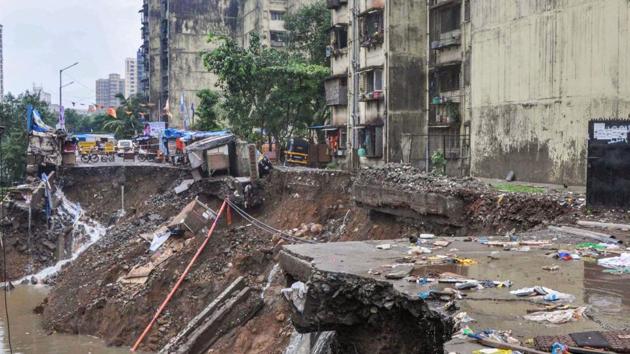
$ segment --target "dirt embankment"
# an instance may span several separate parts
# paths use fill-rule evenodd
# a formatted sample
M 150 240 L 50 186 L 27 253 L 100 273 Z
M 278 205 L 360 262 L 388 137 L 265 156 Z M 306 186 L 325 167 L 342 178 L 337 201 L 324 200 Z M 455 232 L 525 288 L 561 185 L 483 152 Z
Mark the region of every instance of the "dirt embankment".
M 200 182 L 181 195 L 172 193 L 173 182 L 150 188 L 144 186 L 148 178 L 161 178 L 143 176 L 132 182 L 127 178 L 126 189 L 135 191 L 130 202 L 135 210 L 127 218 L 113 226 L 106 236 L 59 274 L 44 311 L 45 324 L 51 329 L 63 332 L 97 335 L 113 345 L 131 345 L 144 328 L 201 243 L 204 235 L 187 234 L 179 238 L 172 238 L 162 247 L 171 251 L 156 264 L 144 282 L 131 284 L 118 281 L 138 265 L 146 265 L 154 256 L 148 250 L 148 243 L 140 235 L 152 232 L 175 215 L 194 198 L 198 197 L 216 209 L 220 202 L 218 186 Z M 355 188 L 358 180 L 345 172 L 289 170 L 274 172 L 261 183 L 265 196 L 263 205 L 250 212 L 260 220 L 288 233 L 322 241 L 381 239 L 391 239 L 409 236 L 425 230 L 422 223 L 407 223 L 406 219 L 358 207 L 353 202 L 353 183 Z M 236 216 L 235 223 L 229 228 L 222 222 L 207 247 L 141 348 L 152 351 L 158 350 L 238 276 L 245 276 L 250 287 L 262 290 L 275 263 L 277 251 L 285 241 L 261 231 Z M 286 285 L 282 276 L 276 276 L 265 293 L 265 306 L 246 324 L 230 331 L 211 347 L 218 353 L 282 353 L 287 344 L 293 327 L 289 322 L 287 305 L 280 295 L 280 289 Z M 561 204 L 551 204 L 543 218 L 536 219 L 528 212 L 539 200 L 523 205 L 521 196 L 501 196 L 476 188 L 465 188 L 453 196 L 446 188 L 443 193 L 466 200 L 465 217 L 471 219 L 471 224 L 497 228 L 529 227 L 566 213 Z M 95 215 L 101 210 L 117 210 L 118 198 L 109 196 L 107 190 L 118 189 L 112 184 L 103 187 L 101 203 L 86 203 L 85 199 L 92 199 L 94 193 L 81 190 L 81 183 L 77 180 L 66 186 L 67 194 L 76 198 Z M 389 184 L 389 188 L 396 185 L 376 175 L 374 180 Z M 512 216 L 523 212 L 523 216 Z

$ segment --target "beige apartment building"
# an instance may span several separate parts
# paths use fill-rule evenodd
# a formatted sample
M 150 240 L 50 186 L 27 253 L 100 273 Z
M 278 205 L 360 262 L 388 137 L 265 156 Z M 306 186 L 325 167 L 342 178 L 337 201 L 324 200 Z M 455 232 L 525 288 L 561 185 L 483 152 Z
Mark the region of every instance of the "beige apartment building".
M 331 120 L 329 126 L 323 127 L 328 142 L 333 147 L 337 161 L 348 166 L 377 166 L 389 162 L 420 161 L 424 154 L 420 151 L 412 151 L 409 145 L 411 139 L 421 143 L 426 133 L 426 85 L 427 40 L 426 22 L 427 14 L 426 0 L 327 0 L 332 13 L 331 42 L 328 52 L 331 58 L 332 75 L 325 82 L 327 103 L 331 108 Z
M 212 33 L 228 35 L 247 47 L 251 32 L 259 33 L 265 45 L 276 47 L 286 46 L 283 15 L 315 0 L 194 0 L 186 1 L 164 0 L 144 0 L 141 12 L 143 44 L 141 48 L 142 65 L 144 69 L 143 81 L 139 86 L 146 90 L 142 93 L 148 97 L 152 108 L 151 119 L 167 121 L 171 127 L 185 128 L 193 124 L 193 110 L 199 103 L 197 92 L 203 89 L 214 89 L 217 79 L 204 66 L 201 53 L 214 49 L 208 41 L 208 34 Z
M 512 170 L 519 180 L 583 185 L 586 181 L 588 121 L 595 118 L 630 118 L 630 28 L 630 2 L 623 0 L 544 0 L 540 1 L 466 0 L 391 1 L 379 0 L 327 0 L 332 18 L 330 52 L 332 74 L 325 83 L 327 102 L 331 109 L 331 121 L 323 128 L 339 162 L 355 161 L 353 167 L 403 161 L 430 170 L 433 155 L 438 151 L 447 160 L 447 174 L 502 178 Z M 362 147 L 366 156 L 354 160 L 347 158 Z M 357 24 L 359 32 L 353 34 L 353 23 Z M 352 89 L 358 87 L 356 97 Z

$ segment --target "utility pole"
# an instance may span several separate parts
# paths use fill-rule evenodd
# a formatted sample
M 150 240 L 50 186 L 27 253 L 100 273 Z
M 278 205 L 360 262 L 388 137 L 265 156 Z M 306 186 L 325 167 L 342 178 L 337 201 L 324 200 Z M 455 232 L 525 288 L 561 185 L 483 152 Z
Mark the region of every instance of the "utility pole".
M 62 77 L 63 71 L 67 70 L 79 64 L 79 62 L 75 62 L 74 64 L 70 65 L 59 70 L 59 119 L 61 122 L 62 114 L 62 91 L 63 87 L 67 86 L 73 83 L 73 82 L 70 83 L 64 86 L 62 81 Z
M 349 146 L 348 150 L 350 154 L 350 163 L 351 169 L 355 169 L 360 165 L 356 151 L 358 148 L 358 138 L 356 132 L 356 127 L 359 121 L 359 93 L 360 79 L 359 75 L 360 65 L 360 54 L 359 31 L 359 0 L 352 0 L 353 4 L 351 9 L 352 13 L 352 57 L 351 66 L 353 83 L 352 94 L 352 111 L 348 127 L 348 138 Z

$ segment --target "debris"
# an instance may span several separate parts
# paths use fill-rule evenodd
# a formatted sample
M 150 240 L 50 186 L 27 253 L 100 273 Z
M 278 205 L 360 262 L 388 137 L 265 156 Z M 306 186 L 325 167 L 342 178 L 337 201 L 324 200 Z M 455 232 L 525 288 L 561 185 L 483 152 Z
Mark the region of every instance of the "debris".
M 441 247 L 448 247 L 446 246 L 450 245 L 451 241 L 442 240 L 438 240 L 433 243 L 434 246 Z
M 581 226 L 592 227 L 597 227 L 605 229 L 614 229 L 624 231 L 630 231 L 630 224 L 626 224 L 606 223 L 602 222 L 586 221 L 580 220 L 576 223 Z
M 392 245 L 388 243 L 386 244 L 381 244 L 376 246 L 377 249 L 383 250 L 387 250 L 391 249 Z
M 477 261 L 473 259 L 465 258 L 454 258 L 455 263 L 460 264 L 466 266 L 474 265 L 477 264 Z
M 553 265 L 551 266 L 543 266 L 542 269 L 545 270 L 550 271 L 554 272 L 552 271 L 557 271 L 559 270 L 559 266 L 557 265 Z
M 408 252 L 408 254 L 413 255 L 429 254 L 432 252 L 431 249 L 424 247 L 416 246 L 412 246 Z
M 582 318 L 585 311 L 587 307 L 579 307 L 575 309 L 560 310 L 549 312 L 544 311 L 532 313 L 524 316 L 525 319 L 536 322 L 546 322 L 554 324 L 559 324 L 576 321 Z
M 306 299 L 305 299 L 308 288 L 303 282 L 298 281 L 298 282 L 293 283 L 291 287 L 289 288 L 282 289 L 281 292 L 287 300 L 291 302 L 301 314 L 304 310 Z
M 422 234 L 418 237 L 421 239 L 431 239 L 435 238 L 435 235 L 433 234 Z
M 456 284 L 456 286 L 455 286 L 457 290 L 467 290 L 471 289 L 478 288 L 480 287 L 480 283 L 478 281 L 472 280 L 470 280 L 465 282 Z
M 590 238 L 595 239 L 601 242 L 610 243 L 621 243 L 621 241 L 617 240 L 614 236 L 607 234 L 585 230 L 583 229 L 576 228 L 564 226 L 560 227 L 554 226 L 549 226 L 548 229 L 554 231 L 558 232 L 562 232 L 578 236 Z
M 153 237 L 153 239 L 149 248 L 151 252 L 155 252 L 156 251 L 170 238 L 171 234 L 170 230 L 166 230 L 165 232 L 159 233 L 156 232 Z
M 510 292 L 513 295 L 520 297 L 529 297 L 537 300 L 566 302 L 569 303 L 575 301 L 575 296 L 568 294 L 559 292 L 545 287 L 539 286 L 518 289 Z
M 179 185 L 174 188 L 174 190 L 176 194 L 180 194 L 188 190 L 193 183 L 194 185 L 195 180 L 193 179 L 185 179 L 187 180 L 183 180 Z
M 405 265 L 399 265 L 393 268 L 396 268 L 391 272 L 386 274 L 384 278 L 391 279 L 402 279 L 406 277 L 410 274 L 413 269 L 413 265 L 403 264 Z
M 598 265 L 602 266 L 606 268 L 616 268 L 614 269 L 623 268 L 630 268 L 630 253 L 622 253 L 619 257 L 604 258 L 598 260 Z
M 575 253 L 571 253 L 564 251 L 559 251 L 555 257 L 562 260 L 567 261 L 573 260 L 577 260 L 581 259 L 581 256 L 579 254 Z
M 511 182 L 515 180 L 515 172 L 513 171 L 509 171 L 506 176 L 505 180 L 508 182 Z
M 452 317 L 455 322 L 456 326 L 461 326 L 462 324 L 466 324 L 474 322 L 476 322 L 476 320 L 471 317 L 466 313 L 468 312 L 461 312 Z

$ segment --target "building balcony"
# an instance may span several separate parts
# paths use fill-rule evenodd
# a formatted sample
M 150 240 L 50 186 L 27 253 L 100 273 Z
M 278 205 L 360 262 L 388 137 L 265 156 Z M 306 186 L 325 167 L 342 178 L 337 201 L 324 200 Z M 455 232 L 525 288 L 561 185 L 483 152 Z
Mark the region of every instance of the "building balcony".
M 455 30 L 440 34 L 439 39 L 433 40 L 431 43 L 431 49 L 438 50 L 454 46 L 461 46 L 461 30 L 457 29 L 459 30 Z
M 346 106 L 348 103 L 348 83 L 347 72 L 339 74 L 330 77 L 325 80 L 325 90 L 326 104 L 329 106 Z

